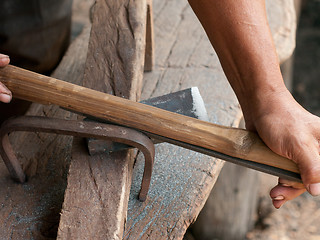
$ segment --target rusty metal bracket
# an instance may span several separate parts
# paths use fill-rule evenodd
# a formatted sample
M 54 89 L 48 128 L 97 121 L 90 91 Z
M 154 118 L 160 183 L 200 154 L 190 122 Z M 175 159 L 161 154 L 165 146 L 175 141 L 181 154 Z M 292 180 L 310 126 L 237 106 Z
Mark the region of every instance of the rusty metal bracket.
M 5 164 L 12 178 L 21 183 L 26 181 L 25 175 L 9 141 L 8 134 L 15 131 L 39 132 L 43 132 L 75 136 L 79 137 L 101 139 L 126 144 L 137 148 L 144 154 L 145 160 L 144 174 L 143 175 L 139 197 L 139 201 L 145 201 L 146 199 L 150 184 L 154 160 L 155 150 L 154 145 L 150 138 L 144 134 L 136 130 L 120 126 L 109 124 L 94 122 L 68 120 L 34 116 L 23 116 L 7 120 L 7 121 L 2 124 L 0 131 L 0 153 Z

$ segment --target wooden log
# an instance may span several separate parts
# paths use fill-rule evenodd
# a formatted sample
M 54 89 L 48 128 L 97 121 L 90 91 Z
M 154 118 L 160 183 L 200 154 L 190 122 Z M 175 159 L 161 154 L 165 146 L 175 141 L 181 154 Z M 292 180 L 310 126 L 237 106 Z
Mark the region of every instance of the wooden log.
M 132 101 L 122 98 L 103 93 L 38 74 L 12 66 L 8 66 L 0 71 L 0 81 L 6 84 L 13 93 L 15 97 L 35 102 L 46 103 L 52 103 L 74 111 L 84 113 L 94 117 L 137 129 L 167 138 L 212 150 L 217 151 L 230 156 L 268 165 L 297 173 L 299 172 L 297 165 L 292 161 L 286 158 L 280 156 L 271 151 L 262 141 L 256 133 L 241 129 L 222 126 L 208 122 L 203 121 Z M 93 72 L 90 76 L 96 76 Z M 125 93 L 125 89 L 120 93 Z
M 69 172 L 67 188 L 59 228 L 58 239 L 121 239 L 126 218 L 128 200 L 129 196 L 134 151 L 126 151 L 109 155 L 98 155 L 91 158 L 84 149 L 83 143 L 78 139 L 74 139 L 72 159 Z M 144 60 L 146 17 L 146 1 L 139 1 L 119 0 L 113 1 L 97 0 L 95 4 L 92 27 L 84 77 L 84 86 L 134 100 L 139 99 L 141 88 Z

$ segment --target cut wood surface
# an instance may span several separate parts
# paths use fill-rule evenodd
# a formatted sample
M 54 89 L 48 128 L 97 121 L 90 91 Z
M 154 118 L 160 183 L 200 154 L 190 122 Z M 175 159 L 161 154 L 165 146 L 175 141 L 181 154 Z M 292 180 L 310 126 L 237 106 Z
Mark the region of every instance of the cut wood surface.
M 124 151 L 109 155 L 105 154 L 89 156 L 83 142 L 79 139 L 74 139 L 72 158 L 68 176 L 68 183 L 59 226 L 58 239 L 121 239 L 126 219 L 133 164 L 134 151 Z M 145 53 L 146 9 L 146 1 L 114 0 L 116 1 L 96 0 L 92 16 L 93 22 L 90 37 L 83 84 L 84 86 L 104 92 L 133 100 L 139 99 L 141 92 Z M 91 100 L 83 94 L 85 105 Z M 63 101 L 69 102 L 63 97 Z M 79 101 L 77 104 L 83 105 Z

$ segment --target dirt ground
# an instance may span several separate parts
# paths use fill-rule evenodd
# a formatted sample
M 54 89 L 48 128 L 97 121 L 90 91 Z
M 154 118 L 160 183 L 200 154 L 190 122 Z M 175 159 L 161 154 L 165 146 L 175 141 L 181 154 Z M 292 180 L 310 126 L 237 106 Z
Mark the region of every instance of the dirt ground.
M 255 229 L 247 234 L 247 239 L 274 240 L 320 240 L 320 197 L 311 197 L 308 193 L 286 204 L 279 210 L 275 210 L 270 206 L 270 201 L 265 194 L 276 180 L 267 176 L 262 176 L 262 183 L 259 213 L 259 220 Z M 295 55 L 293 78 L 293 93 L 298 102 L 314 114 L 320 116 L 320 22 L 320 0 L 309 0 L 303 8 L 301 13 L 297 36 L 297 45 Z

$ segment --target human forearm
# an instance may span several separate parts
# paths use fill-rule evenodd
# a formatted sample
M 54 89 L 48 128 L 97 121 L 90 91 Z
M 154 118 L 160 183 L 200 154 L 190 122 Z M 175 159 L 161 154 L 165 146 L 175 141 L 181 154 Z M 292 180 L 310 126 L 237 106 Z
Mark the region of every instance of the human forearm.
M 265 143 L 275 152 L 290 159 L 298 164 L 302 179 L 304 185 L 286 181 L 280 178 L 279 185 L 272 190 L 270 195 L 276 208 L 280 207 L 287 201 L 303 193 L 306 189 L 313 195 L 320 195 L 320 126 L 320 118 L 309 113 L 296 102 L 285 86 L 281 74 L 277 56 L 268 24 L 265 9 L 264 0 L 253 1 L 249 0 L 188 0 L 205 29 L 210 40 L 218 55 L 224 71 L 240 102 L 248 129 L 257 132 Z
M 276 53 L 267 20 L 265 9 L 264 0 L 255 1 L 247 0 L 241 0 L 237 1 L 231 0 L 218 1 L 208 0 L 189 0 L 189 2 L 205 29 L 207 34 L 219 57 L 220 61 L 229 81 L 235 92 L 243 109 L 248 124 L 255 107 L 259 109 L 259 106 L 254 106 L 254 104 L 259 105 L 262 98 L 279 91 L 285 91 L 285 87 L 282 78 L 279 66 L 278 57 Z

